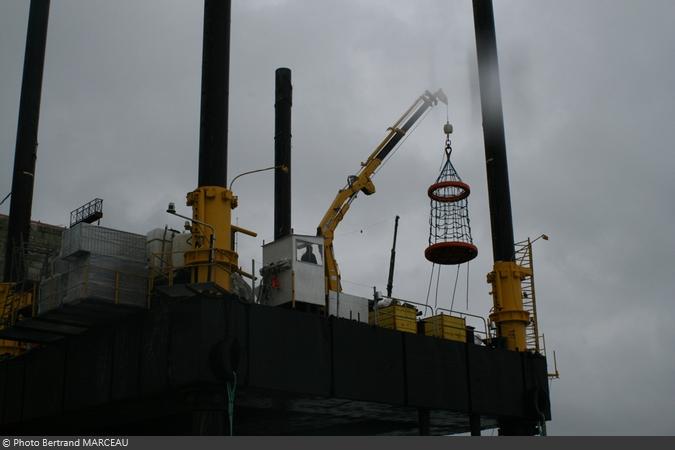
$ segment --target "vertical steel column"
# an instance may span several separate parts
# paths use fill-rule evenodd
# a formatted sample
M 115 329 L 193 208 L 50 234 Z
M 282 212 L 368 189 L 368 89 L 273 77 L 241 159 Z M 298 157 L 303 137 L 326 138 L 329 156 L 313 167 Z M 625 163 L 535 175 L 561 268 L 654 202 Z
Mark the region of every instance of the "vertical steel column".
M 393 242 L 391 251 L 388 277 L 387 290 L 387 297 L 391 298 L 393 286 L 393 282 L 394 270 L 395 262 L 397 233 L 399 220 L 400 217 L 397 214 L 395 217 L 395 222 Z
M 40 110 L 40 105 L 50 0 L 31 0 L 29 13 L 18 121 L 9 218 L 5 260 L 4 281 L 20 281 L 24 276 L 23 253 L 24 247 L 29 241 L 37 146 L 37 140 Z
M 492 238 L 494 261 L 514 261 L 514 242 L 511 205 L 501 97 L 492 0 L 473 0 L 474 21 L 477 50 L 486 163 Z
M 198 186 L 216 186 L 227 188 L 228 119 L 231 5 L 231 0 L 204 0 L 204 20 L 201 99 L 199 166 L 199 175 Z
M 291 70 L 287 68 L 278 68 L 275 73 L 276 77 L 275 88 L 275 163 L 277 167 L 275 171 L 274 218 L 274 236 L 275 240 L 291 234 L 291 119 L 292 97 Z M 280 169 L 281 164 L 286 167 L 286 172 Z

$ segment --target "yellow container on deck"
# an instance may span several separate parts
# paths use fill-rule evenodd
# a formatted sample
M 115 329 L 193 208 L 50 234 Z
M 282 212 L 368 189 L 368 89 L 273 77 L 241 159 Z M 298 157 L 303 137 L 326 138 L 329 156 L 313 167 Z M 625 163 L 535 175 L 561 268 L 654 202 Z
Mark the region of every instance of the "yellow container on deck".
M 466 319 L 443 314 L 438 315 L 427 318 L 422 321 L 425 335 L 460 342 L 466 342 Z
M 417 333 L 417 312 L 416 308 L 397 305 L 392 305 L 369 312 L 369 324 L 404 332 L 413 333 Z
M 12 341 L 3 339 L 0 339 L 0 357 L 5 356 L 17 356 L 24 352 L 29 348 L 28 344 L 16 341 Z

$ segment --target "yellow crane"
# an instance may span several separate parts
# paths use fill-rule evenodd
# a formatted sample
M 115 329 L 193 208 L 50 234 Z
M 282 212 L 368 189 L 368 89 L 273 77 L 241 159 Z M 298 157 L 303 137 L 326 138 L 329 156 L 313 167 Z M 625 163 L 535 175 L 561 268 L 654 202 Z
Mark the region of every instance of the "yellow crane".
M 345 187 L 339 190 L 333 201 L 323 217 L 317 229 L 317 235 L 324 238 L 325 270 L 328 291 L 341 292 L 340 273 L 333 249 L 334 232 L 345 215 L 359 192 L 369 195 L 375 193 L 375 187 L 371 179 L 377 169 L 405 135 L 425 113 L 432 106 L 436 105 L 439 101 L 447 105 L 448 101 L 443 91 L 440 89 L 434 93 L 425 91 L 401 117 L 389 128 L 386 136 L 374 150 L 365 162 L 361 163 L 361 170 L 355 175 L 349 176 Z

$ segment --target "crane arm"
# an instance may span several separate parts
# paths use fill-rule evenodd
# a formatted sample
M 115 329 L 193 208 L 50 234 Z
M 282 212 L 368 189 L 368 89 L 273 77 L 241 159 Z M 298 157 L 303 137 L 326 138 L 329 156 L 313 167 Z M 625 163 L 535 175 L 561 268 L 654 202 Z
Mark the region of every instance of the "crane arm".
M 341 288 L 339 269 L 334 254 L 333 247 L 334 231 L 346 214 L 352 202 L 360 191 L 369 196 L 375 192 L 375 187 L 371 178 L 377 169 L 405 135 L 431 106 L 435 105 L 440 101 L 447 105 L 447 98 L 441 89 L 434 93 L 427 91 L 415 101 L 411 107 L 389 128 L 386 136 L 370 155 L 366 161 L 361 164 L 361 168 L 358 174 L 348 177 L 347 185 L 339 191 L 323 217 L 317 229 L 317 235 L 324 237 L 324 256 L 328 290 L 340 292 Z

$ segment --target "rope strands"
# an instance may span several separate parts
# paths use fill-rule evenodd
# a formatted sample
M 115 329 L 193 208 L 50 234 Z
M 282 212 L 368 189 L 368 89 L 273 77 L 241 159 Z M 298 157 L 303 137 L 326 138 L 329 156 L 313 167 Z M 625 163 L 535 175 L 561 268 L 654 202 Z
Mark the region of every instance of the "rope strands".
M 456 265 L 465 263 L 475 258 L 478 252 L 472 241 L 467 199 L 470 193 L 470 186 L 463 182 L 452 164 L 450 158 L 452 151 L 450 136 L 452 132 L 452 126 L 448 121 L 443 128 L 446 135 L 445 150 L 445 162 L 435 183 L 430 186 L 427 193 L 430 199 L 430 220 L 429 245 L 425 251 L 425 258 L 435 264 L 444 265 Z

